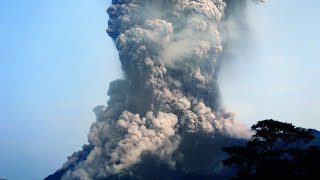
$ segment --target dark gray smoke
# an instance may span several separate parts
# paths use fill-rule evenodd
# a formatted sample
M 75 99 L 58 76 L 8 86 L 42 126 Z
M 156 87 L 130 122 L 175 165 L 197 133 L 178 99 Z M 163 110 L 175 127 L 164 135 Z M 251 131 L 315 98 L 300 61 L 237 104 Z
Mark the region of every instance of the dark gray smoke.
M 228 48 L 232 42 L 237 40 L 247 28 L 245 18 L 246 0 L 113 0 L 108 12 L 110 18 L 107 32 L 114 41 L 119 52 L 119 56 L 126 79 L 111 82 L 108 94 L 110 98 L 107 107 L 99 106 L 94 109 L 98 120 L 92 124 L 88 139 L 93 148 L 85 160 L 64 175 L 63 179 L 81 179 L 86 180 L 120 176 L 136 177 L 141 175 L 140 170 L 148 171 L 155 164 L 159 164 L 158 169 L 164 166 L 166 170 L 188 173 L 216 174 L 222 171 L 221 160 L 221 147 L 227 144 L 233 138 L 248 138 L 252 134 L 246 127 L 234 119 L 234 114 L 225 110 L 221 103 L 217 77 L 220 67 L 221 61 L 227 60 L 232 49 Z M 155 176 L 161 175 L 161 171 L 157 170 Z

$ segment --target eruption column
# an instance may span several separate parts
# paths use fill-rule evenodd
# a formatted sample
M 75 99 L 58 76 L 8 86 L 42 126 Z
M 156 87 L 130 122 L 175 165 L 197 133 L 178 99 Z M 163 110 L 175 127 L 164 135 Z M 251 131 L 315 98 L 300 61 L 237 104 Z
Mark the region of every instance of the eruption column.
M 90 144 L 93 148 L 85 160 L 65 174 L 64 179 L 99 179 L 114 176 L 127 175 L 133 177 L 139 175 L 138 168 L 152 159 L 165 165 L 172 170 L 186 173 L 199 172 L 214 174 L 221 165 L 221 155 L 220 148 L 233 138 L 248 138 L 250 134 L 246 127 L 236 121 L 233 113 L 226 112 L 221 105 L 219 88 L 217 78 L 221 62 L 226 59 L 228 51 L 227 46 L 233 39 L 229 35 L 238 29 L 230 29 L 229 23 L 241 26 L 245 23 L 245 17 L 238 17 L 244 14 L 246 2 L 245 0 L 113 0 L 108 12 L 110 18 L 107 32 L 114 41 L 119 52 L 119 58 L 126 78 L 114 81 L 110 83 L 108 94 L 110 98 L 106 107 L 99 106 L 94 109 L 98 120 L 92 124 L 88 138 Z

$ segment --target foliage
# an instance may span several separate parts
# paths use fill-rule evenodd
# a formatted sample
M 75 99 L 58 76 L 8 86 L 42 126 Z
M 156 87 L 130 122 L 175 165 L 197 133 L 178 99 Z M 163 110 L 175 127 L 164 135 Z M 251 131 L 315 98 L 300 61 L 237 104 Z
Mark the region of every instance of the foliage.
M 223 149 L 229 156 L 229 158 L 223 161 L 224 165 L 231 167 L 236 168 L 238 172 L 236 179 L 246 179 L 270 178 L 288 177 L 286 178 L 297 177 L 311 177 L 317 175 L 320 170 L 320 151 L 319 147 L 311 146 L 308 144 L 315 138 L 311 133 L 311 131 L 300 127 L 296 127 L 289 123 L 285 123 L 277 121 L 271 120 L 266 120 L 260 121 L 251 128 L 255 133 L 245 146 L 238 146 L 228 147 Z

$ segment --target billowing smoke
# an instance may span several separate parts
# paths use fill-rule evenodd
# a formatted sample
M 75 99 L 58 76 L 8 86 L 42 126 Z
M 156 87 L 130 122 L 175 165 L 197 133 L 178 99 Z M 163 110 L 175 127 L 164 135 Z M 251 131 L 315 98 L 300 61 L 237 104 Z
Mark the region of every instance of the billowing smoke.
M 110 83 L 108 94 L 110 98 L 106 107 L 100 106 L 94 109 L 98 120 L 92 124 L 88 138 L 90 144 L 93 148 L 84 161 L 80 163 L 65 174 L 62 179 L 95 179 L 128 177 L 142 179 L 148 177 L 141 170 L 154 173 L 158 177 L 164 176 L 161 169 L 166 169 L 166 172 L 177 172 L 187 174 L 191 173 L 215 175 L 224 170 L 221 164 L 222 155 L 221 148 L 229 143 L 234 139 L 244 139 L 250 137 L 250 131 L 243 125 L 235 120 L 233 112 L 228 112 L 222 107 L 217 77 L 221 62 L 228 59 L 229 55 L 232 51 L 230 44 L 238 39 L 246 28 L 245 11 L 247 0 L 113 0 L 108 12 L 110 18 L 107 32 L 114 41 L 118 50 L 125 78 Z

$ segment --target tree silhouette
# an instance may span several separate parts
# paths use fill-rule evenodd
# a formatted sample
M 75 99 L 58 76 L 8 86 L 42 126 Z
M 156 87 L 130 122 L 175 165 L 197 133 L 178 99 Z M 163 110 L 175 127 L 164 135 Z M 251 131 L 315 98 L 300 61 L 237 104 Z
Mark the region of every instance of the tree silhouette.
M 237 170 L 237 176 L 233 179 L 258 179 L 286 177 L 286 178 L 299 177 L 309 177 L 317 175 L 317 173 L 319 178 L 320 170 L 320 148 L 313 146 L 309 146 L 310 142 L 315 138 L 311 133 L 311 131 L 300 127 L 296 127 L 291 124 L 277 121 L 271 119 L 260 121 L 251 127 L 251 128 L 255 133 L 245 146 L 236 146 L 224 148 L 222 149 L 229 154 L 229 158 L 223 161 L 224 165 L 238 169 Z

